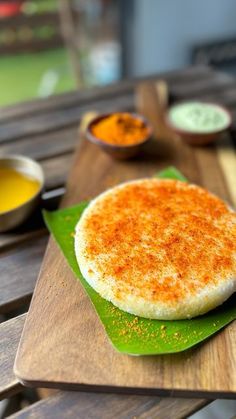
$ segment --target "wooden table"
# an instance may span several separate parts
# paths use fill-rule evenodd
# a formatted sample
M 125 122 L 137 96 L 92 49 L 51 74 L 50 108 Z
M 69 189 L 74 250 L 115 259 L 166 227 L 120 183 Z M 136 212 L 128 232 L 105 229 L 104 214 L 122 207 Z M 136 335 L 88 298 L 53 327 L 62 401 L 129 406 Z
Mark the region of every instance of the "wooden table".
M 72 154 L 78 138 L 78 127 L 81 116 L 88 111 L 132 110 L 134 106 L 134 89 L 138 81 L 126 81 L 119 84 L 100 89 L 69 93 L 44 100 L 39 100 L 2 109 L 0 113 L 0 154 L 22 154 L 35 158 L 41 163 L 46 175 L 46 202 L 48 207 L 55 208 L 64 192 L 63 186 L 72 160 Z M 25 318 L 25 313 L 15 317 L 16 313 L 27 311 L 47 242 L 48 235 L 39 216 L 36 221 L 28 223 L 17 231 L 0 236 L 1 268 L 0 295 L 0 312 L 4 321 L 0 325 L 0 397 L 5 398 L 22 391 L 22 386 L 14 376 L 12 370 L 15 355 Z M 33 414 L 43 417 L 84 417 L 84 411 L 91 412 L 91 417 L 86 413 L 86 417 L 121 418 L 135 417 L 140 418 L 184 418 L 211 401 L 200 399 L 179 399 L 124 395 L 62 392 L 42 401 L 13 416 L 26 418 Z M 195 67 L 178 72 L 160 75 L 161 78 L 167 81 L 171 95 L 171 100 L 177 100 L 196 97 L 218 101 L 228 106 L 234 115 L 236 108 L 236 83 L 231 77 L 214 71 L 205 67 Z M 198 165 L 202 162 L 210 162 L 211 153 L 218 152 L 213 148 L 198 149 Z M 234 143 L 234 125 L 230 137 L 225 138 L 228 152 L 230 152 L 231 164 L 235 164 L 233 151 Z M 210 178 L 214 190 L 214 182 L 223 182 L 219 175 Z M 234 191 L 232 187 L 231 195 L 234 202 Z M 221 163 L 225 165 L 224 155 Z M 232 173 L 230 181 L 232 185 Z

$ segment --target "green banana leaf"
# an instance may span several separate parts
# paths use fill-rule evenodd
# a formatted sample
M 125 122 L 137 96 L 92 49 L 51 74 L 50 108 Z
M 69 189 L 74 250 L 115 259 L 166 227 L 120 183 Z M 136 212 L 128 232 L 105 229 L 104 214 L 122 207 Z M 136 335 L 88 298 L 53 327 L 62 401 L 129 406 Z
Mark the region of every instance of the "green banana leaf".
M 180 352 L 186 350 L 208 338 L 232 321 L 236 318 L 236 307 L 234 303 L 234 296 L 218 308 L 202 316 L 190 320 L 164 321 L 152 320 L 138 317 L 122 311 L 106 300 L 101 297 L 97 292 L 93 290 L 83 277 L 78 266 L 74 251 L 74 240 L 73 236 L 76 225 L 88 203 L 83 202 L 72 207 L 51 212 L 43 211 L 45 221 L 68 262 L 76 277 L 82 284 L 92 302 L 112 344 L 120 352 L 132 355 L 154 355 Z M 169 167 L 155 176 L 162 178 L 167 178 L 178 179 L 182 181 L 187 181 L 181 173 L 173 167 Z

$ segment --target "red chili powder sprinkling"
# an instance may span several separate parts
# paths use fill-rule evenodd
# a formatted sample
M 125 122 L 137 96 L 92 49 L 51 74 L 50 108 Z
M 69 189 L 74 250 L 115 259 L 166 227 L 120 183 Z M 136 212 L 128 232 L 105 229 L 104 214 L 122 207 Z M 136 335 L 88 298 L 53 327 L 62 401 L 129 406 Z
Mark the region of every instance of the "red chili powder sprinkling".
M 231 274 L 236 274 L 236 214 L 229 211 L 224 202 L 200 187 L 173 180 L 157 180 L 153 179 L 128 184 L 103 197 L 91 211 L 86 223 L 87 241 L 85 252 L 95 263 L 104 280 L 111 277 L 115 280 L 117 298 L 122 298 L 122 294 L 128 292 L 151 301 L 161 300 L 170 304 L 188 295 L 194 294 L 207 284 L 214 284 L 225 279 Z

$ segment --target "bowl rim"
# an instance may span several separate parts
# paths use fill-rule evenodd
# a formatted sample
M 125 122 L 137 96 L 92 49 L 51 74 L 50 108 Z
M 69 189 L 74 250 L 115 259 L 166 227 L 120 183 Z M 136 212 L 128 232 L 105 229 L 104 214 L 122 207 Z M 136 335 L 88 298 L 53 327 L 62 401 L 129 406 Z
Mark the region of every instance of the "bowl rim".
M 146 117 L 138 113 L 134 112 L 117 111 L 115 112 L 109 112 L 100 114 L 93 118 L 89 123 L 86 129 L 85 134 L 87 139 L 93 143 L 100 146 L 105 146 L 108 148 L 118 150 L 123 150 L 130 149 L 134 147 L 136 147 L 145 143 L 152 137 L 153 133 L 153 128 L 150 123 Z M 99 138 L 93 134 L 91 130 L 92 126 L 99 122 L 99 121 L 117 113 L 122 114 L 127 114 L 131 115 L 135 118 L 141 120 L 145 124 L 148 129 L 149 133 L 145 136 L 143 140 L 140 141 L 133 144 L 126 145 L 122 145 L 112 144 L 105 141 Z
M 187 135 L 197 137 L 207 136 L 211 136 L 217 134 L 219 134 L 229 129 L 232 124 L 233 119 L 231 111 L 226 107 L 217 102 L 200 100 L 196 99 L 197 100 L 187 100 L 177 101 L 167 109 L 165 117 L 165 120 L 168 125 L 172 130 L 181 135 Z M 227 124 L 224 128 L 218 129 L 208 132 L 200 131 L 202 132 L 196 131 L 191 131 L 177 127 L 176 126 L 175 124 L 171 122 L 170 117 L 170 112 L 173 108 L 178 106 L 179 105 L 187 103 L 192 103 L 194 102 L 198 102 L 202 104 L 212 105 L 213 106 L 219 108 L 219 109 L 224 111 L 228 116 L 229 120 Z
M 5 160 L 15 160 L 26 161 L 35 164 L 39 170 L 41 175 L 41 181 L 40 179 L 36 179 L 40 184 L 38 191 L 30 198 L 26 201 L 16 207 L 9 210 L 8 211 L 0 212 L 0 217 L 9 215 L 14 212 L 17 211 L 26 206 L 35 199 L 39 196 L 40 196 L 44 188 L 45 184 L 45 176 L 42 168 L 40 164 L 35 160 L 29 157 L 23 155 L 13 154 L 6 154 L 8 155 L 4 155 L 0 156 L 0 168 L 1 166 L 1 162 Z

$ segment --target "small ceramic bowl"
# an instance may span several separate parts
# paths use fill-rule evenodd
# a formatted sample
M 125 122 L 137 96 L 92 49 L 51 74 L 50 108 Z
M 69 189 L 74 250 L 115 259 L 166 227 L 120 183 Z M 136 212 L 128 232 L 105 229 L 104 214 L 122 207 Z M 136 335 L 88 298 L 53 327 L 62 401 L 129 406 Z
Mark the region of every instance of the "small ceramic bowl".
M 170 119 L 170 112 L 174 107 L 180 104 L 176 104 L 169 108 L 166 115 L 166 123 L 169 128 L 174 132 L 180 136 L 185 142 L 193 146 L 197 146 L 206 145 L 211 143 L 215 141 L 219 136 L 222 133 L 229 129 L 232 123 L 232 118 L 231 114 L 229 110 L 223 106 L 216 103 L 210 102 L 202 102 L 202 104 L 212 105 L 216 108 L 218 108 L 226 114 L 227 114 L 228 120 L 227 124 L 221 129 L 213 130 L 209 132 L 203 132 L 205 131 L 199 132 L 190 131 L 176 127 Z
M 28 200 L 24 203 L 15 208 L 5 212 L 0 212 L 0 233 L 5 232 L 17 227 L 25 221 L 32 213 L 36 208 L 39 203 L 41 198 L 41 194 L 44 186 L 44 176 L 43 171 L 40 165 L 35 161 L 29 158 L 23 156 L 17 155 L 8 155 L 10 156 L 0 157 L 0 167 L 8 168 L 12 168 L 21 173 L 29 176 L 39 182 L 39 188 L 37 192 Z
M 86 138 L 91 142 L 98 146 L 104 151 L 113 157 L 113 158 L 123 160 L 128 159 L 133 157 L 141 152 L 144 146 L 151 138 L 153 133 L 153 129 L 145 117 L 135 113 L 130 113 L 131 116 L 138 119 L 142 121 L 148 129 L 148 134 L 141 140 L 143 141 L 130 145 L 116 145 L 110 144 L 102 140 L 95 136 L 92 132 L 92 127 L 102 120 L 113 114 L 114 113 L 108 113 L 97 116 L 93 119 L 89 124 L 86 130 Z M 121 113 L 123 112 L 118 112 Z

